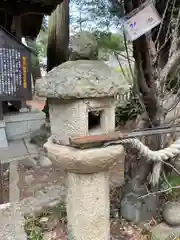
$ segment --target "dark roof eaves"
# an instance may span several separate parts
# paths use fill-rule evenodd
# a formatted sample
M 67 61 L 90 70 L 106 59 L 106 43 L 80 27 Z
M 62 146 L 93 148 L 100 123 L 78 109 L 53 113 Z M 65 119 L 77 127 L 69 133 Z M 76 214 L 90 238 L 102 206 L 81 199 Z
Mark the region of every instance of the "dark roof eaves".
M 31 53 L 32 51 L 25 45 L 17 38 L 3 27 L 0 25 L 0 29 L 2 29 L 5 33 L 6 31 L 6 35 L 7 34 L 12 38 L 18 43 L 21 45 Z

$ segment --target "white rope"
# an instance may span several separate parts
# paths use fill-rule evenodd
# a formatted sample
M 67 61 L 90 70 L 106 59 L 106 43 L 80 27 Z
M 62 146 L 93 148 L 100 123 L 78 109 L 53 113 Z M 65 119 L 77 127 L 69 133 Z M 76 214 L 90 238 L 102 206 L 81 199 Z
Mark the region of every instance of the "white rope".
M 155 161 L 153 162 L 163 161 L 174 158 L 175 157 L 180 154 L 180 138 L 179 138 L 172 144 L 168 147 L 157 151 L 153 151 L 151 150 L 139 140 L 135 138 L 132 138 L 128 139 L 120 140 L 119 143 L 120 143 L 126 147 L 129 148 L 129 147 L 132 148 L 136 149 L 139 153 L 140 155 L 145 157 L 147 161 Z

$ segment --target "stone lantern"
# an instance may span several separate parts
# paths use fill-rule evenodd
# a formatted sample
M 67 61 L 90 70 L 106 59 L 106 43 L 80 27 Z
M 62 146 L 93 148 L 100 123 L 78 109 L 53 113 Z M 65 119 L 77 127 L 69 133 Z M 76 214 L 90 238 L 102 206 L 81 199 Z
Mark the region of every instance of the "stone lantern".
M 55 68 L 44 77 L 36 82 L 36 91 L 38 95 L 48 98 L 51 129 L 51 137 L 44 146 L 47 152 L 48 157 L 54 162 L 66 170 L 67 186 L 67 205 L 68 229 L 69 239 L 82 240 L 107 240 L 110 238 L 109 224 L 109 188 L 108 169 L 115 161 L 119 160 L 124 161 L 124 154 L 123 147 L 120 145 L 82 150 L 68 146 L 70 137 L 87 136 L 115 131 L 115 95 L 125 93 L 128 89 L 127 84 L 122 82 L 117 72 L 107 66 L 104 62 L 97 60 L 77 60 L 66 62 Z

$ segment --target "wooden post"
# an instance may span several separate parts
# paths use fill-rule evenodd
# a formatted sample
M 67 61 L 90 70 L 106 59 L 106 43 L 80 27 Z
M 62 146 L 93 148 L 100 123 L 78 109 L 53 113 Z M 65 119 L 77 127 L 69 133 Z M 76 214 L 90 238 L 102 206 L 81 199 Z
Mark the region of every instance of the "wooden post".
M 21 16 L 13 16 L 12 27 L 11 26 L 11 31 L 15 36 L 17 38 L 21 41 L 22 36 L 21 25 Z M 26 108 L 27 106 L 25 102 L 26 101 L 11 101 L 12 104 L 16 109 L 20 110 L 22 108 Z

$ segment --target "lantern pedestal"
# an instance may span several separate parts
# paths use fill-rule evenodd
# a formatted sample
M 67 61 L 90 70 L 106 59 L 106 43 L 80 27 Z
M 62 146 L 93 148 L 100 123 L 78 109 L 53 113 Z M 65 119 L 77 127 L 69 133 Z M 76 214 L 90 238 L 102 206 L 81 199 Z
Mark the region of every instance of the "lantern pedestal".
M 108 168 L 116 161 L 124 156 L 123 146 L 111 146 L 104 148 L 81 150 L 52 143 L 51 138 L 49 140 L 44 146 L 48 156 L 54 163 L 59 165 L 67 171 L 66 179 L 67 183 L 67 199 L 66 204 L 68 223 L 68 239 L 81 240 L 110 240 L 110 223 L 109 219 L 110 217 L 109 184 Z

